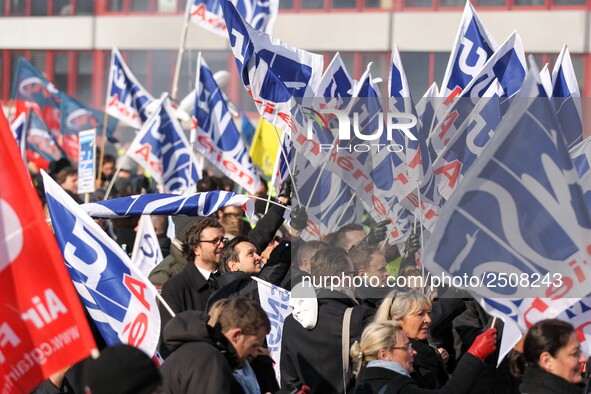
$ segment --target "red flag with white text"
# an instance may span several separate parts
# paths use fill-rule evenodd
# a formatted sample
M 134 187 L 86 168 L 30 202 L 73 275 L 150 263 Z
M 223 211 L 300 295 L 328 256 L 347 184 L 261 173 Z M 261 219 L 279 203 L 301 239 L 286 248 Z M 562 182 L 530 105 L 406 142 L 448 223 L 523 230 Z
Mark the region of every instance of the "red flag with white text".
M 96 346 L 55 239 L 45 220 L 43 210 L 30 180 L 4 114 L 0 111 L 0 213 L 0 302 L 0 393 L 27 393 L 50 375 L 87 357 Z

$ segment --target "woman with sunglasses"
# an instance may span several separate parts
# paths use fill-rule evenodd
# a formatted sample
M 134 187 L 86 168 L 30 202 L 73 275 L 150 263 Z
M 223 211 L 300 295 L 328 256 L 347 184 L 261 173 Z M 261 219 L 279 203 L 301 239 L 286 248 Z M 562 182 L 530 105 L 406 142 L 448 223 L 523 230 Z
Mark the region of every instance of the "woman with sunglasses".
M 442 388 L 436 390 L 420 388 L 410 376 L 413 370 L 413 363 L 416 352 L 403 329 L 401 323 L 397 321 L 382 321 L 372 323 L 365 328 L 359 342 L 353 343 L 350 353 L 352 358 L 356 363 L 357 383 L 353 394 L 427 394 L 431 393 L 452 394 L 459 394 L 468 393 L 477 380 L 480 373 L 484 367 L 483 360 L 496 350 L 496 329 L 492 328 L 477 337 L 465 356 L 460 361 L 454 374 Z
M 529 330 L 525 338 L 523 346 L 523 353 L 514 352 L 511 357 L 512 374 L 521 382 L 519 388 L 521 393 L 534 394 L 547 394 L 551 393 L 572 394 L 581 394 L 584 390 L 576 385 L 582 382 L 581 366 L 586 360 L 581 351 L 581 347 L 574 328 L 571 324 L 557 319 L 547 319 L 534 324 Z

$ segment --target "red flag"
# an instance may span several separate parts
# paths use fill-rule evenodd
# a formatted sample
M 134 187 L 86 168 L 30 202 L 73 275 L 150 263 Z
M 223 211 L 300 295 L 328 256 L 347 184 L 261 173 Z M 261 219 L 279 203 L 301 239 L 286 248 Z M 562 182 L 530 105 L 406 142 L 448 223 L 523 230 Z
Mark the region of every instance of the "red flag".
M 81 306 L 53 234 L 46 223 L 43 211 L 25 168 L 3 112 L 0 111 L 0 312 L 0 393 L 27 393 L 50 375 L 88 356 L 96 347 Z

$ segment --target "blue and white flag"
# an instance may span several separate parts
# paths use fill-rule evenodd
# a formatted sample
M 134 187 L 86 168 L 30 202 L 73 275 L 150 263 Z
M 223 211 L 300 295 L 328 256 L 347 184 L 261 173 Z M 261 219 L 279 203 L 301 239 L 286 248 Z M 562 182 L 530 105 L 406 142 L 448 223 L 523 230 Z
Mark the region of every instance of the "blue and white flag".
M 160 330 L 160 316 L 156 302 L 157 289 L 133 265 L 121 247 L 112 239 L 81 209 L 79 205 L 44 172 L 42 172 L 48 207 L 55 235 L 74 285 L 82 301 L 106 342 L 110 346 L 123 343 L 139 348 L 150 356 L 154 354 L 158 342 Z
M 56 161 L 63 157 L 66 157 L 66 154 L 54 136 L 40 116 L 35 111 L 31 110 L 29 112 L 27 124 L 26 137 L 27 149 L 33 150 L 46 160 L 50 162 L 52 161 Z
M 560 128 L 549 100 L 540 96 L 538 69 L 533 64 L 528 76 L 505 118 L 497 128 L 495 134 L 440 212 L 439 222 L 425 249 L 424 263 L 434 277 L 443 274 L 465 279 L 461 286 L 475 295 L 489 313 L 507 316 L 516 321 L 522 329 L 527 329 L 538 319 L 554 317 L 591 291 L 586 280 L 591 274 L 591 268 L 586 262 L 590 260 L 591 218 L 585 205 L 575 169 L 560 133 Z
M 321 166 L 325 161 L 325 156 L 322 152 L 321 146 L 334 146 L 337 137 L 332 130 L 338 128 L 339 122 L 332 112 L 334 110 L 346 111 L 351 102 L 355 82 L 348 72 L 346 66 L 337 51 L 321 78 L 316 96 L 311 100 L 302 99 L 300 105 L 293 111 L 296 129 L 292 137 L 296 149 L 307 157 L 314 166 Z
M 128 125 L 136 129 L 140 129 L 142 125 L 148 118 L 147 107 L 154 99 L 137 80 L 131 71 L 125 63 L 121 55 L 117 49 L 113 47 L 110 67 L 108 87 L 106 98 L 106 110 L 107 114 L 122 121 Z
M 589 212 L 591 213 L 591 137 L 588 137 L 580 143 L 576 145 L 569 150 L 570 155 L 579 178 L 579 183 L 582 189 Z
M 470 1 L 467 0 L 460 24 L 441 86 L 440 93 L 441 97 L 445 98 L 458 96 L 462 91 L 479 72 L 487 61 L 497 49 L 497 44 L 480 19 Z
M 294 148 L 301 154 L 306 156 L 314 167 L 322 166 L 326 161 L 326 152 L 321 147 L 333 146 L 336 142 L 336 138 L 331 128 L 338 128 L 338 122 L 334 119 L 329 118 L 333 109 L 346 110 L 351 98 L 354 81 L 349 74 L 339 53 L 337 52 L 320 80 L 317 94 L 308 104 L 308 100 L 304 100 L 292 110 L 295 127 L 292 131 L 292 140 Z
M 552 78 L 549 70 L 549 66 L 547 62 L 542 69 L 541 69 L 539 77 L 540 77 L 540 81 L 542 84 L 544 88 L 547 97 L 552 97 Z
M 326 99 L 328 106 L 332 102 L 336 101 L 335 105 L 346 103 L 346 99 L 352 97 L 354 80 L 350 75 L 341 57 L 339 52 L 337 52 L 321 77 L 317 91 L 318 96 Z
M 404 158 L 396 153 L 397 147 L 387 134 L 395 134 L 400 132 L 394 129 L 393 133 L 384 132 L 384 113 L 380 93 L 372 78 L 370 71 L 371 63 L 355 86 L 346 113 L 347 119 L 353 119 L 353 127 L 344 126 L 339 119 L 339 144 L 326 154 L 328 161 L 326 168 L 342 179 L 349 187 L 355 190 L 365 209 L 377 223 L 388 219 L 389 242 L 401 241 L 407 235 L 405 223 L 401 224 L 399 218 L 408 216 L 392 214 L 401 208 L 399 202 L 412 192 L 413 188 L 403 189 L 409 183 L 397 174 L 405 173 Z M 370 148 L 374 145 L 382 146 L 382 149 Z
M 131 259 L 132 264 L 136 267 L 147 277 L 148 277 L 151 271 L 164 259 L 155 231 L 152 221 L 150 216 L 142 216 L 139 221 Z
M 270 34 L 278 12 L 279 0 L 267 0 L 263 1 L 257 0 L 233 0 L 232 2 L 244 20 L 255 29 L 259 30 L 265 33 Z M 188 0 L 190 17 L 192 22 L 205 28 L 217 34 L 228 37 L 227 27 L 223 17 L 222 8 L 220 3 L 227 0 Z
M 582 134 L 583 133 L 581 99 L 578 84 L 569 51 L 566 44 L 562 49 L 554 66 L 552 74 L 552 101 L 556 110 L 558 120 L 563 132 L 564 137 L 569 148 L 581 142 L 583 138 Z
M 290 292 L 254 276 L 251 278 L 257 281 L 260 304 L 267 315 L 271 324 L 271 330 L 267 336 L 267 342 L 269 354 L 274 361 L 274 368 L 277 380 L 281 382 L 280 375 L 280 361 L 283 326 L 285 318 L 292 312 L 292 308 L 289 304 L 290 298 Z
M 591 297 L 587 297 L 580 300 L 556 317 L 558 319 L 569 322 L 575 329 L 578 338 L 581 344 L 581 350 L 586 357 L 591 356 Z
M 303 201 L 297 202 L 301 205 L 307 207 L 308 219 L 308 225 L 302 232 L 301 237 L 305 240 L 320 240 L 328 234 L 336 231 L 343 226 L 352 223 L 361 223 L 364 210 L 354 190 L 350 187 L 338 176 L 322 167 L 314 167 L 303 154 L 296 157 L 296 173 L 294 182 L 298 187 L 298 192 Z
M 408 128 L 408 133 L 399 133 L 395 134 L 403 137 L 404 145 L 404 155 L 406 159 L 407 171 L 408 176 L 419 183 L 426 182 L 432 177 L 431 159 L 431 155 L 427 147 L 428 130 L 419 127 L 417 112 L 411 96 L 408 82 L 397 46 L 395 45 L 392 51 L 388 86 L 390 101 L 390 108 L 402 114 L 408 114 L 414 116 L 417 122 L 415 126 Z
M 142 215 L 178 215 L 207 217 L 226 206 L 238 206 L 245 210 L 249 217 L 254 210 L 254 205 L 249 197 L 236 193 L 216 190 L 210 192 L 198 193 L 186 196 L 181 196 L 173 194 L 160 194 L 156 193 L 131 196 L 112 199 L 81 205 L 82 209 L 93 218 L 109 218 Z
M 26 116 L 24 112 L 21 112 L 17 118 L 11 123 L 10 128 L 23 158 L 26 159 Z
M 289 170 L 292 163 L 293 156 L 292 155 L 292 141 L 289 133 L 283 132 L 280 138 L 280 145 L 277 151 L 271 183 L 279 195 L 280 190 L 280 186 L 287 178 L 290 174 Z
M 502 90 L 498 82 L 494 81 L 474 109 L 451 139 L 449 143 L 433 163 L 433 169 L 438 190 L 443 199 L 447 200 L 466 172 L 477 158 L 494 134 L 495 129 L 501 121 L 501 117 L 499 100 Z
M 194 145 L 195 149 L 200 152 L 213 164 L 227 176 L 250 193 L 254 194 L 260 185 L 260 177 L 250 157 L 244 141 L 233 120 L 221 91 L 204 59 L 202 57 L 198 73 L 199 79 L 193 115 L 193 128 L 196 139 Z
M 150 171 L 154 180 L 162 185 L 165 192 L 182 193 L 189 189 L 190 185 L 195 185 L 201 177 L 201 168 L 198 163 L 191 147 L 181 127 L 176 119 L 168 97 L 164 97 L 156 109 L 145 123 L 128 149 L 127 155 L 143 167 Z
M 505 97 L 511 97 L 521 88 L 527 72 L 527 66 L 522 42 L 518 33 L 514 32 L 489 59 L 483 67 L 463 90 L 460 97 L 456 99 L 431 135 L 429 142 L 437 155 L 450 140 L 472 111 L 479 98 L 483 97 L 488 88 L 496 78 L 502 88 Z
M 262 32 L 255 29 L 245 22 L 233 4 L 229 1 L 222 1 L 222 7 L 229 34 L 230 42 L 240 77 L 245 88 L 252 97 L 259 112 L 264 119 L 280 128 L 285 132 L 289 132 L 293 127 L 290 113 L 292 106 L 290 102 L 293 97 L 312 97 L 316 92 L 323 68 L 323 56 L 292 47 Z
M 439 93 L 438 88 L 436 83 L 434 82 L 424 94 L 423 96 L 416 105 L 416 109 L 419 122 L 421 128 L 425 129 L 428 134 L 433 129 L 437 123 L 435 115 L 435 109 L 437 105 L 438 101 Z
M 394 178 L 400 180 L 403 185 L 399 198 L 402 205 L 420 219 L 422 225 L 431 231 L 435 223 L 438 207 L 434 205 L 439 201 L 433 178 L 432 161 L 434 153 L 430 152 L 427 145 L 428 130 L 419 127 L 417 113 L 410 92 L 408 82 L 398 49 L 395 44 L 392 51 L 388 87 L 390 113 L 395 114 L 399 117 L 396 123 L 414 123 L 414 126 L 408 127 L 401 131 L 397 130 L 393 132 L 394 141 L 405 149 L 393 155 L 399 155 L 403 161 L 403 165 L 397 165 L 397 160 L 392 160 L 395 167 Z M 423 197 L 421 202 L 419 191 Z

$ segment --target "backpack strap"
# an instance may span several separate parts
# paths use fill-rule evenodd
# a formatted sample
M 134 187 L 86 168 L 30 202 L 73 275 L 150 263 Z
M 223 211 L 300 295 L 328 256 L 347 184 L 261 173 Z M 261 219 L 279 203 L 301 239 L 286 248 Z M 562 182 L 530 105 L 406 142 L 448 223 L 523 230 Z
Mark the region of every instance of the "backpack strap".
M 343 317 L 342 334 L 342 350 L 343 372 L 343 385 L 344 389 L 343 393 L 347 393 L 347 384 L 349 373 L 349 362 L 350 358 L 349 354 L 350 342 L 350 324 L 353 307 L 351 307 L 346 309 Z

